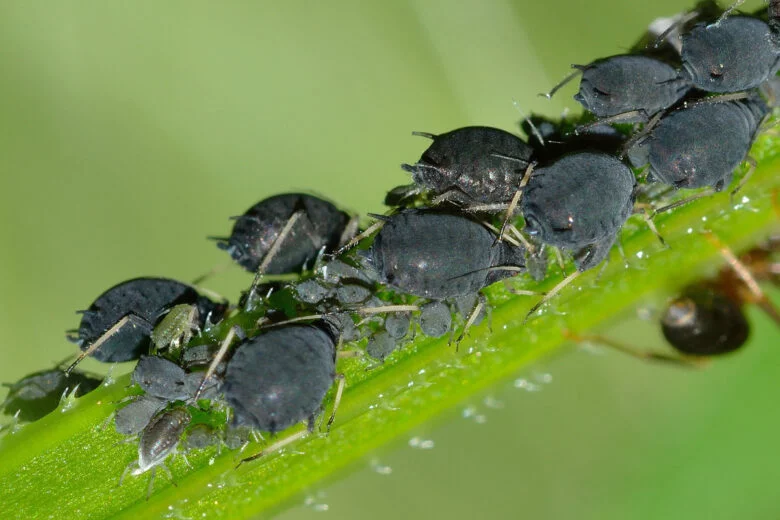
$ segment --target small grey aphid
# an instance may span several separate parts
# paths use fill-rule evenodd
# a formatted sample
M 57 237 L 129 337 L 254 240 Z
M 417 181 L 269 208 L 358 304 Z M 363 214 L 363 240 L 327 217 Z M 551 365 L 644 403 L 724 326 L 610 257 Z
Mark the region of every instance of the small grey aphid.
M 650 179 L 679 188 L 696 188 L 710 186 L 719 191 L 730 183 L 735 169 L 744 161 L 751 146 L 760 123 L 769 110 L 765 102 L 753 92 L 747 99 L 721 102 L 701 102 L 672 112 L 664 116 L 645 138 L 639 141 L 629 152 L 629 157 L 636 167 L 649 164 Z
M 295 214 L 299 215 L 273 256 L 263 270 L 267 274 L 280 274 L 298 272 L 311 267 L 321 251 L 331 252 L 341 245 L 345 240 L 350 217 L 329 202 L 314 196 L 298 193 L 289 193 L 275 196 L 262 200 L 250 208 L 241 216 L 237 218 L 229 238 L 217 240 L 218 247 L 227 251 L 236 262 L 249 272 L 256 272 L 266 258 L 288 222 Z
M 142 388 L 146 394 L 172 401 L 177 400 L 185 400 L 193 396 L 186 382 L 186 373 L 181 367 L 166 359 L 153 356 L 142 356 L 131 376 L 131 380 Z
M 434 299 L 442 299 L 476 293 L 489 284 L 512 275 L 524 267 L 525 248 L 511 246 L 505 242 L 496 242 L 496 234 L 478 222 L 462 215 L 428 210 L 406 210 L 386 218 L 385 223 L 368 252 L 368 262 L 377 275 L 379 282 L 413 295 Z M 513 268 L 513 271 L 499 269 L 503 267 Z
M 682 36 L 682 52 L 683 70 L 697 88 L 709 92 L 723 93 L 743 91 L 756 87 L 776 73 L 780 65 L 780 48 L 773 41 L 773 33 L 765 22 L 757 18 L 742 16 L 731 16 L 712 24 L 699 24 Z
M 371 357 L 377 360 L 382 361 L 389 355 L 399 347 L 398 340 L 392 336 L 386 331 L 380 331 L 369 337 L 366 347 L 366 353 Z
M 650 57 L 638 55 L 618 55 L 602 59 L 581 67 L 582 75 L 579 91 L 574 97 L 584 108 L 600 118 L 635 112 L 641 113 L 642 117 L 626 120 L 626 122 L 645 119 L 662 110 L 673 105 L 685 95 L 690 88 L 689 82 L 681 76 L 677 70 L 663 62 Z
M 578 270 L 584 271 L 600 263 L 607 255 L 621 228 L 632 212 L 634 200 L 635 178 L 630 168 L 614 157 L 603 153 L 580 152 L 567 155 L 549 165 L 535 170 L 526 188 L 521 204 L 523 215 L 526 222 L 525 231 L 542 243 L 573 252 Z
M 69 338 L 81 347 L 83 354 L 70 366 L 69 371 L 88 354 L 101 362 L 119 362 L 137 359 L 143 354 L 148 353 L 151 343 L 150 338 L 156 324 L 170 308 L 180 304 L 192 304 L 197 306 L 200 319 L 205 320 L 208 316 L 213 321 L 218 321 L 225 309 L 225 305 L 216 303 L 198 294 L 194 288 L 186 284 L 166 278 L 137 278 L 119 284 L 109 289 L 99 296 L 88 309 L 84 311 L 80 325 L 75 336 Z
M 150 496 L 157 467 L 161 467 L 169 476 L 172 481 L 172 475 L 170 471 L 164 464 L 167 457 L 175 452 L 184 431 L 191 420 L 191 416 L 186 408 L 181 407 L 163 411 L 155 416 L 144 429 L 139 440 L 138 451 L 138 459 L 129 466 L 120 480 L 120 484 L 128 470 L 134 477 L 152 469 L 152 471 L 147 491 L 147 500 Z
M 437 135 L 425 133 L 415 133 L 434 140 L 415 165 L 402 164 L 403 169 L 411 173 L 415 185 L 447 200 L 468 203 L 498 203 L 507 202 L 511 199 L 531 161 L 532 149 L 519 137 L 497 128 L 473 126 L 461 128 Z
M 227 367 L 225 378 L 225 398 L 234 411 L 234 426 L 249 426 L 260 431 L 277 432 L 283 430 L 301 421 L 308 420 L 311 425 L 320 411 L 323 399 L 335 380 L 336 339 L 331 328 L 323 322 L 313 325 L 290 325 L 278 327 L 246 340 L 237 348 Z
M 130 403 L 116 411 L 115 416 L 115 428 L 118 433 L 125 435 L 137 435 L 148 425 L 154 415 L 164 408 L 168 404 L 166 400 L 147 395 L 143 395 L 132 399 Z
M 406 336 L 409 331 L 411 323 L 411 317 L 409 313 L 399 312 L 394 312 L 389 314 L 385 317 L 384 324 L 384 328 L 391 337 L 396 339 L 400 339 Z
M 446 334 L 451 329 L 452 321 L 452 312 L 447 304 L 442 302 L 437 301 L 424 304 L 420 310 L 420 326 L 424 335 L 431 337 L 440 337 Z

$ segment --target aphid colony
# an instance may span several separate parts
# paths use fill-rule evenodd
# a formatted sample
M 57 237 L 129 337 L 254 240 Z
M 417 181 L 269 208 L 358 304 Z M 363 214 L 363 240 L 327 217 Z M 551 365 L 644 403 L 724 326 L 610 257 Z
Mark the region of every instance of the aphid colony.
M 184 437 L 189 449 L 220 442 L 234 447 L 253 432 L 277 432 L 304 421 L 314 430 L 327 392 L 338 382 L 329 428 L 346 381 L 336 370 L 343 343 L 361 341 L 359 352 L 379 363 L 418 333 L 433 337 L 462 335 L 490 311 L 480 291 L 492 283 L 524 273 L 538 279 L 545 277 L 549 254 L 571 257 L 576 269 L 535 305 L 529 316 L 578 275 L 604 262 L 629 216 L 652 207 L 661 212 L 682 202 L 663 206 L 665 193 L 682 188 L 726 189 L 774 103 L 772 83 L 780 64 L 778 19 L 713 12 L 713 4 L 703 4 L 693 13 L 684 15 L 651 45 L 638 47 L 633 54 L 608 57 L 576 69 L 582 75 L 576 99 L 589 112 L 578 127 L 533 116 L 522 122 L 529 141 L 493 127 L 465 127 L 441 134 L 415 133 L 432 141 L 416 163 L 403 165 L 413 182 L 387 193 L 388 211 L 360 233 L 357 219 L 321 198 L 303 194 L 283 194 L 260 201 L 236 219 L 230 236 L 216 239 L 218 245 L 255 278 L 236 306 L 186 283 L 163 278 L 136 278 L 107 289 L 82 314 L 80 325 L 69 337 L 82 352 L 66 370 L 59 368 L 30 375 L 12 387 L 3 412 L 33 421 L 56 407 L 63 392 L 92 390 L 99 381 L 75 368 L 86 355 L 107 363 L 138 360 L 131 382 L 142 390 L 115 411 L 115 430 L 124 435 L 139 435 L 138 458 L 131 468 L 134 475 L 160 467 Z M 631 352 L 641 356 L 681 361 L 733 351 L 746 341 L 748 325 L 740 309 L 742 302 L 755 302 L 780 321 L 749 272 L 758 262 L 737 259 L 722 246 L 731 266 L 714 281 L 691 287 L 670 304 L 661 320 L 664 334 L 681 357 Z M 763 262 L 758 271 L 777 283 L 776 242 L 751 253 Z M 218 411 L 223 419 L 218 425 L 193 421 L 193 411 Z M 285 274 L 297 274 L 295 281 L 268 281 Z M 669 187 L 655 196 L 652 184 Z M 770 15 L 780 8 L 772 1 Z

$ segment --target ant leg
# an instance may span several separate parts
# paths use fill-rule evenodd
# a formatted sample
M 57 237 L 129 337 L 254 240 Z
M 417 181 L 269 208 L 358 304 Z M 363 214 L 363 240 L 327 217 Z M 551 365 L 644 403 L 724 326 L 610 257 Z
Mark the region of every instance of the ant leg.
M 757 281 L 747 266 L 741 261 L 736 256 L 731 249 L 722 242 L 714 233 L 708 231 L 704 233 L 705 238 L 717 248 L 726 260 L 730 267 L 748 289 L 761 309 L 777 323 L 780 324 L 780 312 L 769 299 L 760 287 Z
M 589 342 L 602 344 L 628 355 L 647 361 L 658 361 L 668 363 L 687 368 L 701 368 L 705 362 L 702 360 L 690 359 L 657 352 L 638 350 L 603 336 L 597 335 L 578 335 L 564 329 L 563 336 L 570 340 L 579 343 Z

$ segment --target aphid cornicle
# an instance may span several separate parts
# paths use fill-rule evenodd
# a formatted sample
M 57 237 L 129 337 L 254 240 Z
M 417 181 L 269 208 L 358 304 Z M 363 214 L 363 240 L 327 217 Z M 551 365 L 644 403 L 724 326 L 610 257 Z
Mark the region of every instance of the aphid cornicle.
M 163 278 L 136 278 L 119 284 L 109 289 L 99 296 L 88 309 L 84 311 L 80 325 L 75 335 L 69 338 L 80 346 L 83 352 L 68 370 L 70 370 L 88 354 L 101 362 L 120 362 L 138 359 L 141 355 L 149 352 L 154 327 L 169 309 L 180 304 L 191 304 L 197 307 L 200 320 L 198 325 L 203 325 L 206 319 L 218 321 L 225 309 L 226 305 L 216 303 L 201 295 L 191 286 L 174 280 Z
M 217 246 L 221 249 L 226 250 L 237 263 L 250 272 L 256 272 L 263 265 L 263 274 L 282 274 L 299 272 L 311 268 L 320 252 L 330 253 L 351 237 L 351 217 L 329 202 L 314 196 L 300 193 L 290 193 L 274 196 L 260 201 L 237 218 L 230 236 L 225 239 L 218 239 Z
M 274 433 L 285 429 L 301 421 L 307 421 L 312 428 L 316 417 L 320 413 L 323 399 L 336 379 L 335 361 L 336 357 L 337 332 L 327 322 L 319 321 L 312 325 L 291 324 L 271 329 L 257 336 L 247 339 L 237 348 L 227 366 L 224 391 L 227 402 L 233 409 L 233 423 L 237 426 L 246 426 L 262 431 Z

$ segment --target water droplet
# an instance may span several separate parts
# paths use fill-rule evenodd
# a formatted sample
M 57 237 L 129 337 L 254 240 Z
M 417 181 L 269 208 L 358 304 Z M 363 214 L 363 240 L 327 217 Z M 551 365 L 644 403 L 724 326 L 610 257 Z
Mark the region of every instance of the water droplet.
M 379 460 L 373 459 L 371 462 L 371 466 L 372 470 L 378 474 L 383 475 L 388 475 L 392 474 L 392 468 L 388 465 L 381 464 Z
M 693 233 L 693 229 L 689 227 L 688 229 L 687 227 L 687 234 L 691 234 Z
M 419 437 L 414 437 L 409 440 L 409 446 L 413 448 L 424 450 L 434 449 L 435 445 L 434 441 L 429 439 L 423 439 Z
M 642 251 L 640 251 L 636 253 L 636 257 L 640 259 L 642 259 L 644 256 L 644 252 Z

